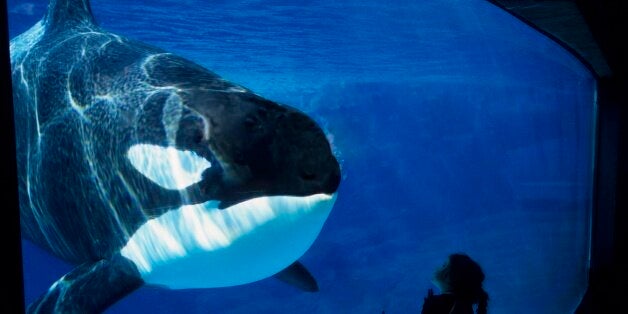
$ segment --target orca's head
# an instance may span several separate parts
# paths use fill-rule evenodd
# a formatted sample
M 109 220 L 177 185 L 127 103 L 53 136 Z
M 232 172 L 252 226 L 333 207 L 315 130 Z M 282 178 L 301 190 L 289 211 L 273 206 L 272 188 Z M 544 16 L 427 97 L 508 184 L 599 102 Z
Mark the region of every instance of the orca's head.
M 322 129 L 310 118 L 296 109 L 267 100 L 241 87 L 225 81 L 205 70 L 181 61 L 167 64 L 168 56 L 146 66 L 147 74 L 163 77 L 160 82 L 168 93 L 159 106 L 159 122 L 163 139 L 153 139 L 152 144 L 140 143 L 131 146 L 126 155 L 133 167 L 146 177 L 163 188 L 181 192 L 182 205 L 148 221 L 133 235 L 121 252 L 135 262 L 146 282 L 165 285 L 175 288 L 230 286 L 250 282 L 271 276 L 289 265 L 305 253 L 318 235 L 334 204 L 341 177 L 339 164 Z M 185 84 L 171 83 L 163 80 L 164 75 L 197 79 Z
M 313 120 L 298 110 L 269 101 L 251 93 L 243 92 L 218 93 L 197 91 L 195 96 L 202 98 L 207 105 L 190 110 L 180 119 L 176 139 L 176 149 L 195 152 L 209 160 L 212 165 L 203 172 L 201 182 L 194 188 L 187 190 L 193 198 L 220 200 L 223 208 L 258 196 L 305 196 L 317 194 L 334 194 L 339 186 L 340 178 L 340 168 L 323 131 Z
M 224 208 L 260 196 L 307 196 L 321 193 L 331 195 L 335 193 L 340 183 L 340 168 L 323 131 L 310 117 L 296 109 L 270 101 L 234 85 L 223 90 L 189 89 L 170 95 L 163 107 L 161 120 L 168 145 L 135 144 L 126 153 L 133 166 L 149 179 L 167 189 L 180 190 L 185 199 L 183 203 L 197 203 L 212 200 L 220 202 L 220 207 Z

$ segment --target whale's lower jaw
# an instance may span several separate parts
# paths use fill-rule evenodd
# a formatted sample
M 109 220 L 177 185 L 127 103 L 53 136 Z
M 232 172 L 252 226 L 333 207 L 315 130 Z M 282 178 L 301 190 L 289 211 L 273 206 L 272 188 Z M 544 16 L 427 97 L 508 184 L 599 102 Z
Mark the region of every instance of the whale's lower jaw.
M 255 198 L 224 209 L 217 209 L 218 203 L 213 201 L 201 204 L 185 206 L 148 221 L 134 233 L 121 251 L 122 255 L 134 262 L 146 283 L 164 286 L 174 289 L 222 287 L 249 283 L 271 276 L 288 266 L 304 254 L 317 237 L 335 202 L 336 195 L 318 194 L 304 197 L 288 196 L 272 196 Z

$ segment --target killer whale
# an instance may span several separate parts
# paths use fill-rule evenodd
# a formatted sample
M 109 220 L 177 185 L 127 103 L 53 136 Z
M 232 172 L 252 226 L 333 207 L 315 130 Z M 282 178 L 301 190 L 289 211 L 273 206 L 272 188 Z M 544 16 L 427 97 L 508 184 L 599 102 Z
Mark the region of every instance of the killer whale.
M 21 229 L 24 237 L 77 267 L 58 280 L 27 309 L 33 313 L 76 313 L 99 312 L 146 283 L 173 288 L 206 288 L 240 285 L 272 276 L 307 291 L 318 290 L 316 281 L 298 260 L 316 238 L 333 206 L 340 181 L 340 167 L 321 128 L 309 117 L 296 109 L 267 100 L 244 87 L 227 81 L 199 65 L 155 47 L 108 32 L 95 23 L 88 0 L 52 0 L 43 19 L 10 42 L 18 167 Z

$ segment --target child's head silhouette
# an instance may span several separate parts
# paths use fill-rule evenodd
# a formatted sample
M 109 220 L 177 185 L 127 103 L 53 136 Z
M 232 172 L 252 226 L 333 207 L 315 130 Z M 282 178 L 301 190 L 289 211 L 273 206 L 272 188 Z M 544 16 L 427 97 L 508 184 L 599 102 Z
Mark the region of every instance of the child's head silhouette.
M 435 271 L 433 282 L 440 289 L 442 294 L 449 294 L 454 296 L 456 307 L 460 308 L 460 305 L 465 304 L 469 307 L 474 304 L 477 304 L 477 314 L 485 314 L 488 301 L 488 295 L 483 288 L 483 283 L 485 276 L 479 264 L 463 253 L 456 253 L 450 255 L 445 263 Z

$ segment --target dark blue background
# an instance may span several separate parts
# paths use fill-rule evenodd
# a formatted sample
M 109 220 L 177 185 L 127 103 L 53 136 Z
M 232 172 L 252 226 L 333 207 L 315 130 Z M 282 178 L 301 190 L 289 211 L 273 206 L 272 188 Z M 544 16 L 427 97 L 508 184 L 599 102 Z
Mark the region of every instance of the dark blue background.
M 491 313 L 572 313 L 586 290 L 592 186 L 595 80 L 586 68 L 566 50 L 486 1 L 198 1 L 97 1 L 91 3 L 100 26 L 124 36 L 141 40 L 189 58 L 228 79 L 248 87 L 264 96 L 306 110 L 324 127 L 342 165 L 343 177 L 338 201 L 317 241 L 302 259 L 318 280 L 322 292 L 307 295 L 272 279 L 248 285 L 219 289 L 169 291 L 145 286 L 112 307 L 107 313 L 382 313 L 418 313 L 433 271 L 450 252 L 465 251 L 481 263 L 486 271 Z M 71 267 L 24 242 L 25 292 L 27 303 L 38 296 Z M 11 38 L 33 25 L 43 14 L 47 2 L 9 0 Z

